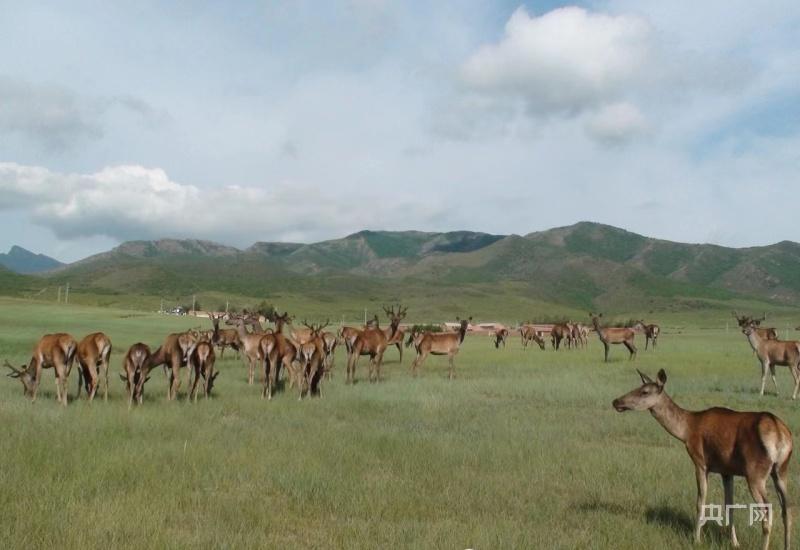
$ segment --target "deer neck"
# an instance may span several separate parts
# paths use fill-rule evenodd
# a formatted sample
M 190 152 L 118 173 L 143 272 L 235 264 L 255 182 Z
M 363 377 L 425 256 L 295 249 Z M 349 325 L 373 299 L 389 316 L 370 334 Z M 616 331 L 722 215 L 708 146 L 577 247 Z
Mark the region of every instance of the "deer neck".
M 462 326 L 459 330 L 459 344 L 463 342 L 466 334 L 467 328 L 467 327 Z
M 670 434 L 684 443 L 688 437 L 689 425 L 688 421 L 690 413 L 676 404 L 665 392 L 659 403 L 650 409 L 652 415 L 664 428 Z
M 761 342 L 760 338 L 758 335 L 757 330 L 753 330 L 750 334 L 746 335 L 749 343 L 754 351 L 758 352 Z

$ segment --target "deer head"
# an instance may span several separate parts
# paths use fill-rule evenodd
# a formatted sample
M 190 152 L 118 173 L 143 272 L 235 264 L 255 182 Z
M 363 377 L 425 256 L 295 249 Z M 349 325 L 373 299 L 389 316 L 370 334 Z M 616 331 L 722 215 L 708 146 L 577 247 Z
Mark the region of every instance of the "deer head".
M 629 410 L 638 410 L 636 411 L 650 410 L 660 402 L 663 396 L 663 391 L 667 380 L 667 376 L 665 371 L 662 369 L 658 372 L 656 381 L 654 381 L 647 375 L 637 370 L 642 382 L 641 386 L 614 400 L 612 404 L 614 408 L 619 412 L 623 412 Z
M 23 386 L 25 396 L 33 395 L 33 391 L 35 387 L 35 379 L 33 375 L 30 371 L 28 365 L 23 365 L 18 369 L 13 366 L 6 360 L 3 365 L 12 371 L 6 375 L 10 377 L 19 379 Z

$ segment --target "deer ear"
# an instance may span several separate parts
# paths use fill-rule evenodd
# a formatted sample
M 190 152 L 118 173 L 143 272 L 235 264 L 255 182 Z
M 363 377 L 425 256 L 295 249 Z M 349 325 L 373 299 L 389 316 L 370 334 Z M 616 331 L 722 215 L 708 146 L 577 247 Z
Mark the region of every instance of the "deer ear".
M 647 375 L 637 369 L 637 373 L 638 373 L 641 379 L 643 384 L 653 383 L 653 380 Z
M 666 383 L 667 379 L 667 375 L 664 369 L 660 369 L 657 375 L 657 382 L 659 386 L 663 387 Z

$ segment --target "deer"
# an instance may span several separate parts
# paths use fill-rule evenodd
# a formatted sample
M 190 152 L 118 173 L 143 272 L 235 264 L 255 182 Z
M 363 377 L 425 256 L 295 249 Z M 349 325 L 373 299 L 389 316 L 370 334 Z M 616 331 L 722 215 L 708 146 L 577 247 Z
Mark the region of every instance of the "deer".
M 551 345 L 554 350 L 558 350 L 563 339 L 566 340 L 566 344 L 569 345 L 571 336 L 571 330 L 567 323 L 554 324 L 551 330 Z
M 734 311 L 732 313 L 737 322 L 738 326 L 742 329 L 746 328 L 748 325 L 753 324 L 762 339 L 778 340 L 777 332 L 775 328 L 760 328 L 760 324 L 766 319 L 766 313 L 763 314 L 761 319 L 757 319 L 746 315 L 739 317 L 738 312 Z
M 169 334 L 162 345 L 152 354 L 148 363 L 151 368 L 163 365 L 169 381 L 167 395 L 168 402 L 177 398 L 177 392 L 180 385 L 180 368 L 188 365 L 188 359 L 197 343 L 198 334 L 191 330 L 186 332 Z M 191 372 L 187 381 L 187 387 L 191 380 Z
M 190 354 L 188 362 L 188 367 L 194 371 L 194 382 L 189 393 L 189 399 L 196 403 L 197 399 L 197 387 L 201 376 L 204 380 L 203 388 L 205 399 L 208 399 L 215 381 L 220 371 L 214 372 L 215 358 L 214 346 L 210 340 L 203 339 L 194 346 Z
M 292 324 L 292 319 L 286 311 L 281 315 L 274 312 L 271 319 L 275 324 L 275 329 L 273 333 L 264 335 L 259 344 L 260 353 L 263 357 L 264 375 L 262 397 L 271 400 L 280 375 L 281 367 L 284 367 L 288 374 L 291 388 L 297 380 L 297 372 L 293 364 L 297 356 L 299 344 L 286 337 L 283 333 L 284 324 Z
M 321 335 L 325 348 L 325 354 L 326 352 L 324 371 L 326 379 L 332 379 L 332 373 L 334 365 L 335 355 L 335 350 L 338 345 L 339 341 L 335 333 L 329 332 L 322 332 Z
M 756 354 L 761 364 L 762 376 L 760 395 L 764 396 L 767 372 L 769 370 L 777 396 L 778 388 L 775 373 L 775 366 L 788 366 L 795 380 L 795 384 L 792 399 L 796 399 L 800 385 L 800 342 L 794 341 L 784 341 L 768 339 L 761 336 L 754 321 L 751 321 L 742 331 Z
M 784 547 L 789 550 L 791 535 L 791 512 L 787 494 L 788 470 L 793 448 L 792 434 L 786 424 L 776 416 L 768 412 L 742 412 L 716 407 L 700 411 L 685 410 L 675 403 L 665 391 L 667 376 L 662 368 L 654 381 L 644 373 L 637 371 L 643 385 L 612 401 L 612 406 L 618 412 L 647 410 L 668 433 L 683 443 L 694 465 L 697 485 L 697 519 L 694 534 L 695 541 L 700 543 L 709 473 L 721 474 L 723 483 L 725 504 L 730 507 L 733 503 L 734 476 L 744 477 L 755 502 L 761 505 L 767 504 L 767 479 L 771 477 L 780 501 L 784 531 Z M 772 520 L 771 509 L 762 523 L 764 549 L 768 549 Z M 730 521 L 730 534 L 732 546 L 739 547 L 732 517 Z
M 23 385 L 24 395 L 31 398 L 32 403 L 36 401 L 42 370 L 46 368 L 53 368 L 55 372 L 56 392 L 57 401 L 65 407 L 68 403 L 67 382 L 77 350 L 77 343 L 73 337 L 66 333 L 45 334 L 35 346 L 29 364 L 17 368 L 13 366 L 6 360 L 4 366 L 12 371 L 7 376 L 19 379 Z
M 112 346 L 110 338 L 102 332 L 96 332 L 88 335 L 79 342 L 76 356 L 79 364 L 78 375 L 78 386 L 77 397 L 80 398 L 81 386 L 85 384 L 88 400 L 92 403 L 99 385 L 99 369 L 102 369 L 104 384 L 103 400 L 107 402 L 108 394 L 108 374 L 109 362 Z
M 151 349 L 145 344 L 140 342 L 132 345 L 125 354 L 122 365 L 124 370 L 120 375 L 121 380 L 126 383 L 126 389 L 128 397 L 128 406 L 131 408 L 135 400 L 138 405 L 142 405 L 144 384 L 149 380 L 149 372 L 153 366 L 150 361 L 151 355 Z
M 300 395 L 299 400 L 303 398 L 306 393 L 311 396 L 321 396 L 319 385 L 325 370 L 325 343 L 321 335 L 323 329 L 329 325 L 329 320 L 323 324 L 315 325 L 303 321 L 303 325 L 309 329 L 309 337 L 307 341 L 299 345 L 298 349 L 299 365 L 298 377 Z
M 629 359 L 632 360 L 636 357 L 637 349 L 634 342 L 635 336 L 635 332 L 632 328 L 619 327 L 601 328 L 599 324 L 599 320 L 604 315 L 601 313 L 597 315 L 590 313 L 593 325 L 597 333 L 600 340 L 604 346 L 604 354 L 605 362 L 608 362 L 608 356 L 611 344 L 623 344 L 628 350 L 630 354 Z
M 506 340 L 508 336 L 509 332 L 504 326 L 503 328 L 499 328 L 494 331 L 494 341 L 493 343 L 496 349 L 499 349 L 501 343 L 505 349 L 506 344 Z
M 449 360 L 449 379 L 453 379 L 455 375 L 455 369 L 454 360 L 459 351 L 460 347 L 463 342 L 470 323 L 472 320 L 472 316 L 467 319 L 463 319 L 457 318 L 459 325 L 458 331 L 437 333 L 425 332 L 415 336 L 413 342 L 417 351 L 417 355 L 412 365 L 412 375 L 416 377 L 418 368 L 430 354 L 437 355 L 447 355 Z
M 569 323 L 570 328 L 571 332 L 571 342 L 575 348 L 585 348 L 587 342 L 587 338 L 588 330 L 582 324 L 578 323 Z
M 646 345 L 645 350 L 647 350 L 650 343 L 652 341 L 653 350 L 655 350 L 657 344 L 657 340 L 660 333 L 660 329 L 659 325 L 655 324 L 645 324 L 643 320 L 638 320 L 633 327 L 634 329 L 641 330 L 645 337 L 646 341 Z
M 242 315 L 230 315 L 225 324 L 235 327 L 240 344 L 240 349 L 248 367 L 248 384 L 252 385 L 254 381 L 255 372 L 257 365 L 265 359 L 261 352 L 261 348 L 260 344 L 261 340 L 266 333 L 262 330 L 261 332 L 256 331 L 249 333 L 246 328 L 247 325 L 257 323 L 260 327 L 260 322 L 250 316 L 246 317 Z
M 377 315 L 374 319 L 374 326 L 366 328 L 358 333 L 352 342 L 349 352 L 345 384 L 355 383 L 355 371 L 358 358 L 362 355 L 368 355 L 370 358 L 368 380 L 372 382 L 380 381 L 381 377 L 380 372 L 384 353 L 387 347 L 389 341 L 384 331 L 379 328 Z
M 543 351 L 545 348 L 545 342 L 541 332 L 535 329 L 535 327 L 531 325 L 523 325 L 519 328 L 522 341 L 523 348 L 527 348 L 528 344 L 532 341 L 537 343 Z
M 384 332 L 387 338 L 387 346 L 396 346 L 399 352 L 399 361 L 402 365 L 403 355 L 403 348 L 404 330 L 399 327 L 401 321 L 406 317 L 408 307 L 403 308 L 399 303 L 395 312 L 395 305 L 390 308 L 383 306 L 382 307 L 390 321 L 390 325 Z
M 214 327 L 211 337 L 211 342 L 219 348 L 220 352 L 220 359 L 224 359 L 224 351 L 228 346 L 235 351 L 238 357 L 241 344 L 238 333 L 236 329 L 220 329 L 219 324 L 221 320 L 225 317 L 225 314 L 215 315 L 209 311 L 209 317 Z

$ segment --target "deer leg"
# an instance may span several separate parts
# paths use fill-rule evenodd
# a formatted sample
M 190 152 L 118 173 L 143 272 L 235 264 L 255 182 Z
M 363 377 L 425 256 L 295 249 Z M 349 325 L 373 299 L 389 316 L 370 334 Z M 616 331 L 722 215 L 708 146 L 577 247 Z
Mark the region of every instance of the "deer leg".
M 724 491 L 724 499 L 726 514 L 730 514 L 728 517 L 730 530 L 731 544 L 734 547 L 739 547 L 734 524 L 732 508 L 728 508 L 733 504 L 734 484 L 734 480 L 733 476 L 722 476 Z
M 770 373 L 775 389 L 776 395 L 777 397 L 779 393 L 775 373 L 775 365 L 771 363 L 770 368 Z
M 752 474 L 747 476 L 748 485 L 751 493 L 756 503 L 762 505 L 767 504 L 766 480 L 766 476 Z M 764 536 L 763 543 L 763 549 L 768 550 L 772 519 L 771 512 L 767 516 L 762 522 L 762 531 Z
M 762 380 L 760 392 L 760 396 L 763 396 L 764 394 L 766 382 L 767 373 L 769 364 L 768 361 L 762 361 L 761 368 L 762 366 Z
M 108 376 L 109 364 L 108 360 L 104 360 L 101 365 L 103 370 L 104 386 L 104 391 L 103 400 L 107 402 L 108 394 L 109 381 Z
M 702 514 L 706 499 L 708 479 L 708 474 L 704 467 L 696 466 L 697 498 L 696 508 L 697 516 L 695 534 L 695 540 L 698 544 L 701 540 L 701 529 L 704 522 L 701 522 Z
M 200 375 L 199 368 L 195 367 L 194 378 L 193 383 L 189 392 L 189 401 L 193 400 L 196 404 L 197 394 L 197 386 L 199 382 Z
M 403 358 L 403 351 L 402 342 L 399 342 L 395 344 L 399 352 L 399 360 L 400 364 L 402 364 Z M 504 341 L 504 345 L 505 347 L 505 343 Z
M 626 340 L 625 344 L 630 353 L 629 360 L 633 360 L 636 357 L 637 353 L 637 349 L 635 345 L 632 341 L 628 343 Z
M 99 378 L 97 369 L 95 363 L 91 363 L 87 365 L 86 374 L 88 374 L 87 378 L 85 374 L 85 378 L 87 385 L 87 390 L 88 398 L 89 402 L 92 402 L 96 394 L 99 383 Z
M 791 537 L 791 511 L 787 497 L 786 482 L 788 461 L 781 466 L 776 465 L 773 469 L 771 473 L 774 484 L 779 497 L 781 508 L 784 531 L 784 548 L 787 549 L 791 547 L 790 543 Z
M 607 364 L 608 360 L 609 349 L 609 345 L 607 342 L 603 342 L 605 350 L 605 361 Z
M 449 355 L 449 379 L 451 380 L 455 377 L 454 368 L 454 360 L 455 354 L 451 353 Z
M 77 394 L 76 399 L 80 399 L 81 391 L 81 387 L 84 383 L 83 368 L 80 364 L 77 370 L 78 370 L 78 383 Z

